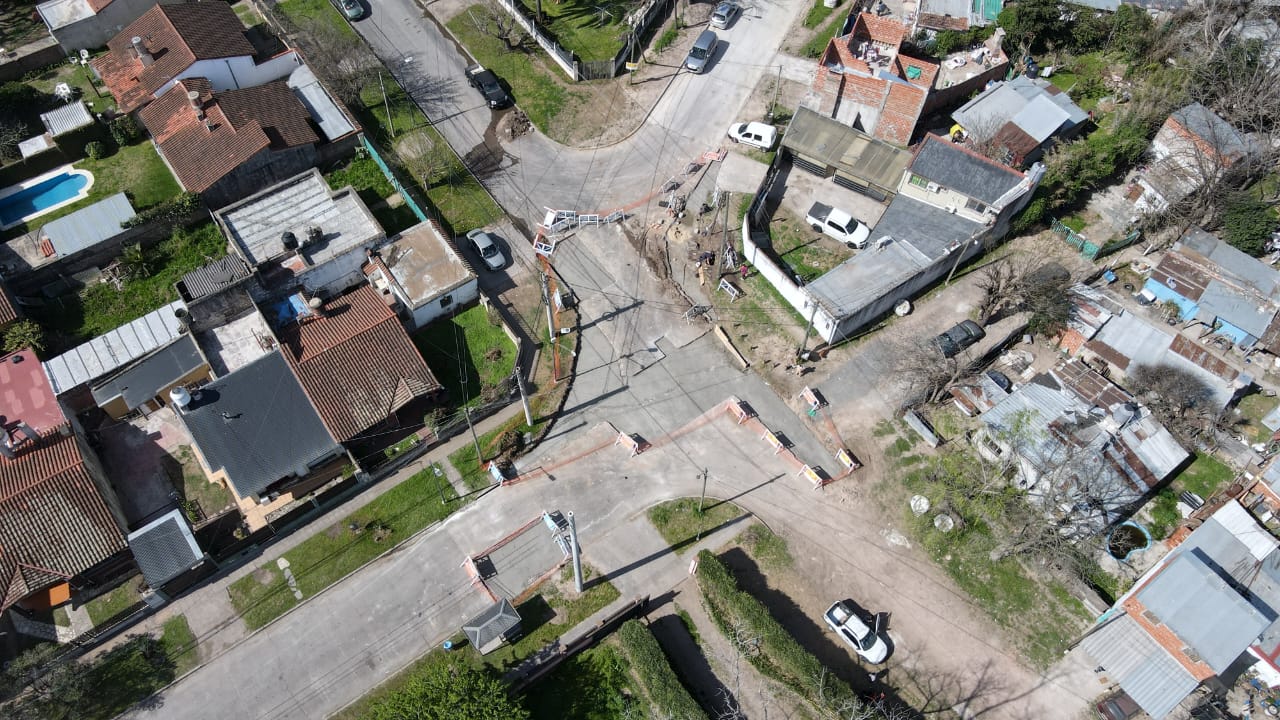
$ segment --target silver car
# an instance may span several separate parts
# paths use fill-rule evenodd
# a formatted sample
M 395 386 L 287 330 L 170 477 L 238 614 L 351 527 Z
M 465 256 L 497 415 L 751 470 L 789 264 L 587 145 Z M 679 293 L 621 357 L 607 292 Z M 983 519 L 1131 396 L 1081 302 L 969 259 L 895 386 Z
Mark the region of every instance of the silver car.
M 712 30 L 705 30 L 699 35 L 690 51 L 685 63 L 685 67 L 695 73 L 702 73 L 713 56 L 718 43 L 718 36 Z
M 473 248 L 480 257 L 489 270 L 495 271 L 500 270 L 506 265 L 506 261 L 501 251 L 491 235 L 483 230 L 478 229 L 468 232 L 466 236 Z
M 737 3 L 732 1 L 724 2 L 717 5 L 710 18 L 710 26 L 716 28 L 727 29 L 740 12 L 740 8 Z

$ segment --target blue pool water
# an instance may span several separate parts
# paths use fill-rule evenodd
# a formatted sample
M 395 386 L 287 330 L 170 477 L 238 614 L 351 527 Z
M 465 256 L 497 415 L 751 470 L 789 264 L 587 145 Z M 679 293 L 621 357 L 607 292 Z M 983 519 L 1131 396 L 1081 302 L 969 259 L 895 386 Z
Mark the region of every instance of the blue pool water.
M 25 217 L 42 212 L 57 204 L 77 196 L 88 183 L 90 178 L 82 174 L 63 173 L 0 199 L 0 226 L 15 224 Z

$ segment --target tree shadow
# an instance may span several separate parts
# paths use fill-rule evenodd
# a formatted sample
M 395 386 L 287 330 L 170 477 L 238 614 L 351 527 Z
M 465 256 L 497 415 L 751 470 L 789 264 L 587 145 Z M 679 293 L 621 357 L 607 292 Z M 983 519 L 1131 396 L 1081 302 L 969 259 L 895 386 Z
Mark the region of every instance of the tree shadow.
M 681 682 L 711 717 L 721 717 L 724 712 L 737 705 L 737 701 L 731 690 L 721 681 L 712 668 L 700 645 L 693 639 L 683 621 L 677 614 L 667 614 L 648 625 L 650 630 L 659 643 Z

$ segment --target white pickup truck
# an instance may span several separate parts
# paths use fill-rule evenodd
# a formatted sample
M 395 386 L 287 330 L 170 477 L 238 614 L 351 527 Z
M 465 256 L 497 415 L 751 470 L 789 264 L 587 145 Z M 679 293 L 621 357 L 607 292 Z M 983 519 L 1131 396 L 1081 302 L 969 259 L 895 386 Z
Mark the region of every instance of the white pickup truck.
M 871 663 L 879 664 L 884 662 L 888 654 L 888 646 L 877 632 L 878 628 L 873 625 L 874 621 L 864 621 L 846 602 L 840 601 L 833 604 L 824 614 L 825 623 L 835 632 L 859 655 Z
M 815 231 L 823 233 L 846 244 L 850 247 L 860 249 L 866 246 L 870 233 L 870 229 L 855 219 L 848 213 L 823 203 L 815 202 L 810 209 L 806 217 L 806 221 Z

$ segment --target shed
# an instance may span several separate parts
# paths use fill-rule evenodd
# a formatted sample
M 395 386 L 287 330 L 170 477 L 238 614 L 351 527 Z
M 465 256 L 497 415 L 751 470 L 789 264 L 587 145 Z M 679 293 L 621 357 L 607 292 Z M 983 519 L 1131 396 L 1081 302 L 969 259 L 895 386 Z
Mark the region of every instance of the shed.
M 95 120 L 83 101 L 77 101 L 40 115 L 40 119 L 50 135 L 56 137 L 75 131 L 93 124 Z
M 502 644 L 518 635 L 521 619 L 508 599 L 503 598 L 463 625 L 463 631 L 472 645 L 483 655 L 499 648 Z
M 106 375 L 145 355 L 175 340 L 181 333 L 177 310 L 185 309 L 180 301 L 175 301 L 43 363 L 55 394 L 60 396 L 84 384 Z
M 124 224 L 137 214 L 123 191 L 45 224 L 41 230 L 42 237 L 48 244 L 42 243 L 43 252 L 55 259 L 65 258 L 109 240 L 124 231 Z
M 141 408 L 145 413 L 158 410 L 163 404 L 162 398 L 173 387 L 210 379 L 209 365 L 190 334 L 184 334 L 175 341 L 139 360 L 124 370 L 92 388 L 93 400 L 115 420 Z
M 836 183 L 882 200 L 894 196 L 912 157 L 911 153 L 872 137 L 838 121 L 801 106 L 795 113 L 783 139 L 782 146 L 792 153 L 795 165 L 824 177 L 833 177 Z
M 157 589 L 203 562 L 204 554 L 200 548 L 180 510 L 176 508 L 129 534 L 127 540 L 139 568 L 150 587 Z

